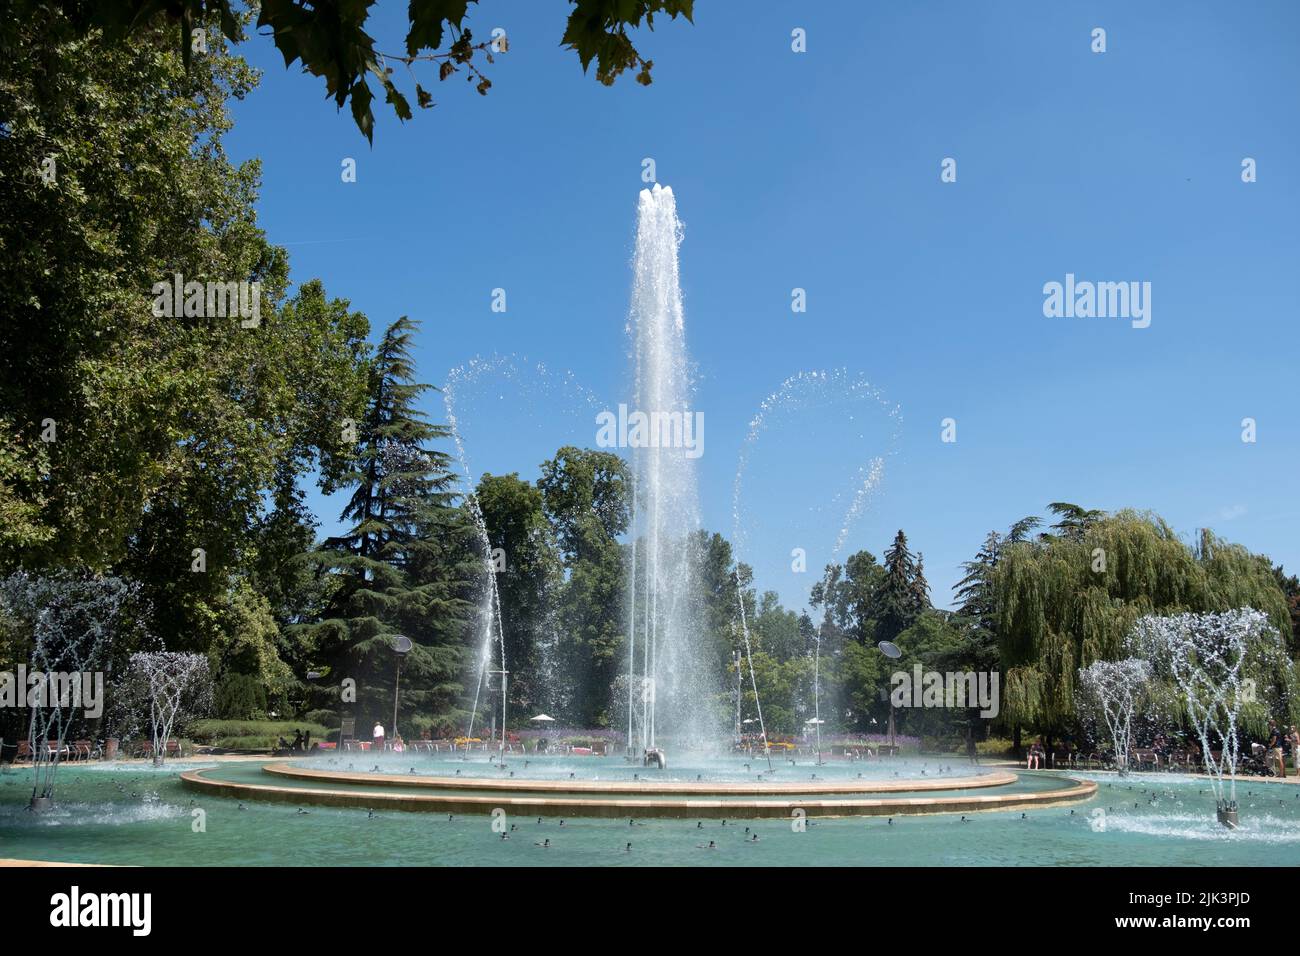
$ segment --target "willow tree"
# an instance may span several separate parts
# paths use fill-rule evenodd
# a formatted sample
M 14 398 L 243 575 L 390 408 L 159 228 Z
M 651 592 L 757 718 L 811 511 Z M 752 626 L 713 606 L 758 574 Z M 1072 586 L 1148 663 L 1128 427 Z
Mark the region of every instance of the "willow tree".
M 1124 638 L 1144 615 L 1221 611 L 1248 606 L 1260 611 L 1279 629 L 1289 626 L 1288 606 L 1267 560 L 1204 530 L 1196 547 L 1187 546 L 1158 515 L 1123 511 L 1090 519 L 1079 528 L 1006 547 L 993 575 L 1003 687 L 1002 714 L 1010 724 L 1034 727 L 1046 737 L 1050 752 L 1053 736 L 1075 724 L 1077 671 L 1099 660 L 1116 660 L 1124 656 Z

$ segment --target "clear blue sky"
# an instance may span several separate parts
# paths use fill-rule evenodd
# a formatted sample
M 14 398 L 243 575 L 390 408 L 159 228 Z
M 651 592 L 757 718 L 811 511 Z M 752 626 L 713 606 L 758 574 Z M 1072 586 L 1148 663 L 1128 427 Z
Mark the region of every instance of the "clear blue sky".
M 320 80 L 288 71 L 267 39 L 245 44 L 244 54 L 265 72 L 260 89 L 236 108 L 231 155 L 264 161 L 260 219 L 271 240 L 289 247 L 295 282 L 315 277 L 368 314 L 376 331 L 403 313 L 424 322 L 417 355 L 424 380 L 441 385 L 451 369 L 477 356 L 524 355 L 613 403 L 625 394 L 629 265 L 642 158 L 654 157 L 660 182 L 673 186 L 687 231 L 681 252 L 688 335 L 708 430 L 700 477 L 705 525 L 732 534 L 731 488 L 746 427 L 761 400 L 797 371 L 840 368 L 869 380 L 903 410 L 904 426 L 870 507 L 852 527 L 845 547 L 881 553 L 899 527 L 924 555 L 936 605 L 948 605 L 951 587 L 985 535 L 1060 499 L 1102 509 L 1155 509 L 1188 538 L 1204 526 L 1300 569 L 1300 402 L 1296 385 L 1300 190 L 1300 3 L 1278 2 L 822 2 L 804 5 L 697 0 L 695 25 L 664 20 L 635 39 L 654 64 L 654 85 L 601 87 L 558 42 L 570 6 L 560 0 L 485 0 L 471 14 L 476 37 L 503 26 L 512 46 L 489 71 L 495 86 L 482 98 L 464 81 L 423 79 L 439 104 L 402 126 L 378 103 L 374 149 L 324 96 Z M 884 428 L 856 429 L 833 407 L 790 414 L 760 439 L 744 504 L 748 534 L 742 558 L 756 567 L 760 584 L 798 606 L 813 575 L 789 573 L 790 548 L 806 547 L 813 573 L 829 555 L 841 518 L 831 500 L 859 465 L 887 451 Z M 594 444 L 594 429 L 569 391 L 485 376 L 476 395 L 466 391 L 465 434 L 472 470 L 536 475 L 536 465 L 562 443 Z M 1069 272 L 1084 280 L 1152 282 L 1152 326 L 1139 331 L 1122 319 L 1044 318 L 1042 285 Z M 370 29 L 385 49 L 400 50 L 406 4 L 381 0 Z M 334 528 L 339 504 L 311 496 L 326 532 Z M 358 183 L 340 182 L 342 158 L 357 159 Z M 940 183 L 942 158 L 957 159 L 958 182 Z M 808 312 L 791 313 L 791 288 L 807 289 Z M 489 311 L 494 287 L 507 289 L 508 313 Z M 1258 183 L 1241 182 L 1242 158 L 1258 161 Z M 957 443 L 939 441 L 943 418 L 957 419 Z M 1242 443 L 1242 418 L 1258 420 L 1258 442 Z M 1090 51 L 1092 28 L 1107 30 L 1107 53 Z M 806 29 L 808 53 L 790 51 L 793 28 Z

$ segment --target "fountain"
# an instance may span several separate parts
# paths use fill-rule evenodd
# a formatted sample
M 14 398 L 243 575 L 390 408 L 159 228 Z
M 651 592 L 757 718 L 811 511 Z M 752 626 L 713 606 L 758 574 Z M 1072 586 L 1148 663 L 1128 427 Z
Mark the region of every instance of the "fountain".
M 506 675 L 506 622 L 502 608 L 501 583 L 496 576 L 507 570 L 505 553 L 493 549 L 482 507 L 477 497 L 466 442 L 484 418 L 511 417 L 516 440 L 527 433 L 531 411 L 545 409 L 532 423 L 538 429 L 555 427 L 557 412 L 571 424 L 574 434 L 588 427 L 592 415 L 605 405 L 568 370 L 553 370 L 543 363 L 530 361 L 527 356 L 512 354 L 477 357 L 451 369 L 441 393 L 445 414 L 467 492 L 465 505 L 475 530 L 483 582 L 476 611 L 479 652 L 476 667 L 476 682 L 467 735 L 472 738 L 482 692 L 493 675 L 513 687 L 522 671 L 532 669 L 533 680 L 523 685 L 533 696 L 532 705 L 540 710 L 554 712 L 567 710 L 560 656 L 561 627 L 554 618 L 555 607 L 548 598 L 541 610 L 542 626 L 536 630 L 535 661 L 509 660 L 516 678 Z M 497 712 L 504 726 L 508 711 Z M 510 621 L 511 626 L 528 626 L 526 622 Z M 498 752 L 504 747 L 498 739 Z
M 700 526 L 694 460 L 702 449 L 702 427 L 691 440 L 691 425 L 702 417 L 691 409 L 693 390 L 689 376 L 678 262 L 682 231 L 672 190 L 659 184 L 640 193 L 632 299 L 627 328 L 633 343 L 634 385 L 631 414 L 651 423 L 650 434 L 634 429 L 628 437 L 633 479 L 632 556 L 628 588 L 628 744 L 630 757 L 636 740 L 643 756 L 657 750 L 661 736 L 692 747 L 719 739 L 709 702 L 717 681 L 700 653 L 699 633 L 691 613 L 698 587 L 687 552 L 688 537 Z
M 66 750 L 67 733 L 79 717 L 97 717 L 103 706 L 103 669 L 110 656 L 111 644 L 127 608 L 138 599 L 139 586 L 115 577 L 63 572 L 43 577 L 19 570 L 0 581 L 0 607 L 31 632 L 30 674 L 36 685 L 19 687 L 30 710 L 28 745 L 31 753 L 34 781 L 28 809 L 38 813 L 53 809 L 56 774 Z
M 508 695 L 508 674 L 505 652 L 505 640 L 502 621 L 500 595 L 496 579 L 496 565 L 485 520 L 473 489 L 474 485 L 455 411 L 451 384 L 443 394 L 450 430 L 466 482 L 466 506 L 473 522 L 482 551 L 482 563 L 486 584 L 482 592 L 478 609 L 478 618 L 481 623 L 480 653 L 473 701 L 466 735 L 467 741 L 473 738 L 473 730 L 478 711 L 480 695 L 492 672 L 490 668 L 494 638 L 499 647 L 500 670 L 494 671 L 501 677 L 501 722 L 498 761 L 504 764 Z M 470 746 L 466 743 L 466 756 Z
M 137 683 L 148 701 L 154 766 L 162 766 L 173 726 L 181 713 L 198 714 L 205 710 L 211 699 L 211 683 L 207 657 L 198 653 L 156 652 L 137 652 L 130 656 L 128 681 Z
M 850 484 L 838 490 L 831 500 L 831 506 L 839 505 L 847 491 L 848 503 L 841 518 L 822 583 L 827 590 L 832 586 L 831 573 L 856 521 L 860 518 L 883 480 L 885 460 L 895 454 L 901 434 L 902 420 L 900 407 L 887 401 L 882 392 L 861 376 L 851 375 L 845 368 L 826 371 L 805 371 L 789 377 L 762 401 L 756 415 L 750 421 L 733 482 L 732 511 L 733 522 L 732 541 L 739 575 L 740 557 L 746 550 L 746 531 L 742 517 L 742 488 L 758 440 L 781 416 L 811 408 L 824 413 L 827 408 L 842 406 L 837 419 L 849 426 L 852 432 L 844 437 L 851 443 L 867 442 L 865 424 L 873 407 L 888 424 L 887 451 L 856 467 Z M 821 727 L 821 644 L 826 621 L 815 631 L 813 704 L 814 716 L 806 725 L 815 728 L 818 765 L 822 764 Z M 742 599 L 736 612 L 750 670 L 750 683 L 756 702 L 757 716 L 770 770 L 771 762 L 767 749 L 767 736 L 752 665 L 751 640 L 746 610 Z M 811 531 L 802 528 L 790 537 L 798 541 Z M 737 576 L 737 593 L 743 593 L 743 584 Z
M 632 480 L 627 586 L 627 754 L 615 756 L 586 747 L 554 748 L 508 769 L 500 759 L 474 774 L 463 772 L 462 754 L 434 752 L 378 758 L 372 769 L 278 761 L 257 767 L 199 768 L 182 774 L 182 785 L 193 790 L 259 801 L 434 813 L 447 818 L 484 813 L 513 815 L 541 827 L 545 817 L 605 817 L 639 825 L 641 818 L 747 820 L 858 816 L 896 816 L 1060 806 L 1091 798 L 1098 787 L 1091 781 L 1022 778 L 1007 770 L 974 769 L 968 776 L 928 773 L 924 761 L 904 759 L 879 765 L 820 759 L 809 779 L 774 779 L 769 753 L 768 770 L 753 774 L 748 756 L 717 754 L 721 734 L 720 680 L 710 665 L 699 621 L 702 602 L 693 546 L 700 524 L 694 461 L 703 450 L 688 363 L 678 265 L 682 229 L 671 190 L 657 186 L 640 194 L 632 296 L 627 328 L 632 344 L 633 388 L 629 403 L 597 415 L 598 444 L 627 449 Z M 501 610 L 490 540 L 481 505 L 470 492 L 466 504 L 477 528 L 487 574 L 479 617 L 481 647 L 475 713 L 486 674 L 504 672 Z M 897 440 L 899 415 L 868 383 L 838 372 L 797 375 L 787 383 L 789 395 L 824 410 L 825 398 L 877 404 Z M 831 555 L 837 557 L 883 475 L 884 457 L 876 457 L 852 470 L 852 485 L 838 488 L 832 506 L 841 522 Z M 471 479 L 455 395 L 468 379 L 488 366 L 476 363 L 467 371 L 453 370 L 443 396 L 465 479 Z M 739 624 L 764 741 L 768 740 L 757 691 L 749 626 L 742 601 Z M 740 485 L 749 451 L 766 421 L 761 413 L 751 425 L 735 487 L 736 543 L 740 548 Z M 855 409 L 846 418 L 860 442 L 866 439 Z M 738 708 L 742 662 L 736 657 Z M 669 761 L 668 745 L 682 747 Z
M 1079 692 L 1078 707 L 1081 717 L 1100 714 L 1110 732 L 1117 770 L 1122 775 L 1127 774 L 1132 721 L 1135 710 L 1146 695 L 1151 679 L 1151 668 L 1147 661 L 1135 658 L 1118 661 L 1098 661 L 1078 671 Z
M 1278 635 L 1264 614 L 1249 607 L 1216 614 L 1187 613 L 1168 617 L 1150 616 L 1139 619 L 1128 639 L 1131 651 L 1153 662 L 1156 676 L 1171 679 L 1178 687 L 1185 702 L 1187 717 L 1199 736 L 1203 763 L 1213 783 L 1218 821 L 1232 830 L 1240 826 L 1236 786 L 1240 740 L 1239 731 L 1242 708 L 1256 704 L 1256 680 L 1247 674 L 1285 653 Z M 1216 736 L 1220 746 L 1217 757 L 1211 745 Z

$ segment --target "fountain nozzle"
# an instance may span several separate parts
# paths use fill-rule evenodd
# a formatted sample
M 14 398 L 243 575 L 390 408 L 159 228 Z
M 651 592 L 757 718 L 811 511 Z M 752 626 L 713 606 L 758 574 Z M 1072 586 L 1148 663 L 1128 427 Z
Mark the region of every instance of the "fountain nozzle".
M 1239 828 L 1238 803 L 1234 800 L 1221 800 L 1217 802 L 1216 814 L 1218 822 L 1229 829 L 1234 830 Z

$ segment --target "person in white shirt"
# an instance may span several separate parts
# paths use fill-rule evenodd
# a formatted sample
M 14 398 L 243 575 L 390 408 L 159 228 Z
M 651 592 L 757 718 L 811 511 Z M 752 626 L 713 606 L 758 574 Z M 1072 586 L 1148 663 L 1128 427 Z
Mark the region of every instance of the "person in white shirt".
M 376 722 L 373 732 L 373 750 L 379 752 L 383 752 L 385 745 L 385 730 L 381 723 Z

